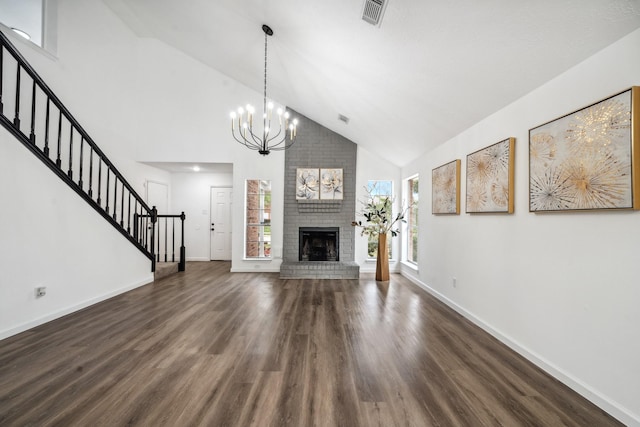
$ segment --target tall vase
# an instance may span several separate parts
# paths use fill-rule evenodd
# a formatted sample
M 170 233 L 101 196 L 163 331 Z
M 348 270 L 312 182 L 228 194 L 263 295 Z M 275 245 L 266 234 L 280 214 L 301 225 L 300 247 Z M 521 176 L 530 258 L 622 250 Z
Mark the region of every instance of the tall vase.
M 378 245 L 376 265 L 376 275 L 375 277 L 376 281 L 389 281 L 389 263 L 387 245 L 387 234 L 378 234 Z

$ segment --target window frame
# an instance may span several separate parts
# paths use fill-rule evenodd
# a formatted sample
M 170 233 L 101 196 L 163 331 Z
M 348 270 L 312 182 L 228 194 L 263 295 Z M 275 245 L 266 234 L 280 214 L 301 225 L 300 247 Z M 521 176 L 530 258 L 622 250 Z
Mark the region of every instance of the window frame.
M 376 194 L 379 196 L 386 196 L 391 198 L 392 202 L 394 201 L 394 181 L 389 179 L 374 179 L 370 180 L 367 180 L 367 186 L 368 194 L 370 194 L 371 187 L 371 183 L 389 183 L 390 187 L 391 195 L 383 194 Z M 377 260 L 377 256 L 369 256 L 369 245 L 374 243 L 376 248 L 375 252 L 377 255 L 377 236 L 375 242 L 371 242 L 370 240 L 373 236 L 367 236 L 366 255 L 366 261 L 372 262 Z M 394 259 L 394 254 L 392 242 L 392 239 L 387 241 L 389 256 L 388 258 L 391 263 Z M 392 203 L 392 208 L 395 208 L 395 203 Z
M 272 189 L 272 180 L 264 179 L 245 179 L 245 191 L 244 198 L 245 202 L 244 211 L 244 259 L 252 261 L 272 260 L 273 256 L 272 237 L 273 237 L 272 228 L 272 214 L 273 210 L 272 201 L 273 194 Z M 249 247 L 250 243 L 258 243 L 258 255 L 250 255 Z M 258 240 L 251 240 L 250 234 L 252 234 L 251 228 L 258 227 Z M 256 193 L 250 193 L 250 186 L 252 181 L 257 181 L 258 189 Z M 258 196 L 257 205 L 250 207 L 250 196 Z M 253 216 L 252 213 L 258 213 L 257 221 L 250 222 Z M 263 183 L 268 184 L 268 190 L 263 192 Z M 268 199 L 269 207 L 265 207 Z
M 418 225 L 419 213 L 418 207 L 419 201 L 419 174 L 416 174 L 406 179 L 406 183 L 405 187 L 407 192 L 407 206 L 409 206 L 407 213 L 405 231 L 406 229 L 406 241 L 405 248 L 406 252 L 404 258 L 405 261 L 415 266 L 418 266 L 418 249 L 419 229 Z M 414 193 L 413 188 L 413 182 L 417 183 L 418 191 Z

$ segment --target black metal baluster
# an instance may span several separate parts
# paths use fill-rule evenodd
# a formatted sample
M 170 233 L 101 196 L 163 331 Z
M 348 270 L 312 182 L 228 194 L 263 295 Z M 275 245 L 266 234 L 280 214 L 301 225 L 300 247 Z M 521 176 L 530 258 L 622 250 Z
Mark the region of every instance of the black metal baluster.
M 148 222 L 148 218 L 146 215 L 144 218 L 144 243 L 145 249 L 149 250 L 148 242 L 149 238 Z M 151 246 L 151 251 L 153 251 L 153 249 Z
M 4 74 L 3 69 L 3 61 L 4 55 L 3 53 L 4 49 L 1 45 L 0 48 L 0 114 L 3 114 L 3 78 Z
M 89 175 L 89 186 L 88 194 L 91 199 L 93 194 L 92 190 L 92 186 L 93 166 L 93 145 L 90 145 L 90 156 Z
M 129 191 L 128 196 L 128 205 L 127 224 L 127 233 L 130 234 L 131 234 L 131 226 L 130 228 L 131 222 L 131 191 Z
M 125 186 L 123 181 L 122 183 L 121 203 L 121 214 L 120 218 L 121 218 L 120 222 L 120 226 L 123 227 L 124 227 L 124 200 Z
M 175 217 L 173 217 L 172 220 L 172 262 L 175 262 Z
M 69 162 L 68 177 L 72 179 L 73 171 L 72 172 L 73 148 L 73 126 L 70 122 L 70 133 L 69 154 Z
M 168 218 L 164 218 L 165 226 L 165 237 L 164 235 L 165 241 L 165 251 L 164 256 L 165 262 L 167 262 L 167 258 L 168 250 L 167 246 L 168 238 L 167 230 L 168 222 Z
M 20 74 L 21 67 L 19 63 L 17 65 L 16 88 L 16 96 L 15 111 L 14 124 L 15 126 L 19 131 L 20 127 L 20 121 L 19 117 L 20 107 L 20 82 L 21 72 Z
M 49 157 L 49 129 L 50 107 L 50 99 L 47 95 L 46 113 L 45 122 L 45 138 L 44 149 L 43 151 L 47 158 Z
M 61 142 L 62 120 L 62 112 L 63 111 L 59 110 L 58 134 L 57 137 L 57 154 L 56 165 L 59 169 L 61 166 Z
M 109 191 L 110 171 L 110 167 L 109 165 L 105 163 L 107 167 L 107 172 L 106 191 L 106 203 L 105 210 L 107 213 L 108 215 L 109 211 Z
M 30 142 L 35 145 L 35 124 L 36 102 L 36 82 L 34 78 L 32 88 L 32 94 L 31 117 L 31 123 Z
M 103 159 L 99 158 L 99 163 L 98 182 L 98 195 L 97 202 L 98 206 L 101 206 L 101 186 L 102 164 L 102 160 Z
M 79 180 L 78 184 L 82 189 L 83 185 L 83 154 L 84 138 L 81 134 L 80 152 L 79 169 Z
M 134 199 L 134 207 L 133 212 L 134 210 L 133 223 L 133 234 L 140 245 L 142 243 L 140 238 L 139 229 L 138 217 L 137 208 L 137 199 Z
M 159 220 L 156 222 L 157 226 L 157 235 L 155 232 L 156 231 L 154 227 L 154 234 L 157 242 L 157 253 L 156 251 L 157 257 L 157 262 L 160 262 L 160 234 L 159 236 L 160 230 L 160 222 Z
M 116 215 L 117 207 L 117 194 L 118 180 L 118 176 L 117 176 L 114 171 L 114 182 L 113 203 L 113 212 L 112 216 L 115 221 L 117 221 L 117 213 Z
M 141 242 L 138 233 L 139 229 L 137 225 L 138 221 L 138 215 L 136 211 L 134 211 L 133 218 L 134 223 L 133 226 L 133 235 L 136 240 L 140 245 Z

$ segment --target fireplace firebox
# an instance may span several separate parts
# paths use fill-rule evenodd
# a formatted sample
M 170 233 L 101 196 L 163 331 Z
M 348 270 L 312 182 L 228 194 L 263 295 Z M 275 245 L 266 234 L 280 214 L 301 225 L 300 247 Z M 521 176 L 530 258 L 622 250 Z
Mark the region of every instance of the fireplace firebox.
M 299 261 L 339 261 L 339 227 L 299 227 Z

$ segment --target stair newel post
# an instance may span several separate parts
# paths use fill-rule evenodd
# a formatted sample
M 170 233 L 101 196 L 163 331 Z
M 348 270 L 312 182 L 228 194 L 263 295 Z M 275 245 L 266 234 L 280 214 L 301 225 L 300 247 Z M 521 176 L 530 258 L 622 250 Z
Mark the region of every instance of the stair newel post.
M 73 125 L 70 121 L 70 131 L 69 152 L 69 164 L 68 175 L 70 179 L 72 179 L 73 173 L 72 169 L 73 161 L 73 133 L 74 127 L 73 129 Z
M 150 240 L 151 246 L 151 250 L 153 258 L 152 265 L 152 271 L 155 271 L 156 255 L 155 257 L 154 250 L 155 228 L 157 221 L 157 211 L 156 206 L 153 206 L 151 212 L 151 228 L 150 226 L 151 232 Z
M 62 112 L 63 111 L 59 110 L 58 130 L 57 137 L 57 152 L 56 165 L 59 169 L 61 166 L 61 146 L 62 124 Z
M 33 80 L 32 89 L 31 120 L 30 133 L 30 137 L 29 137 L 32 144 L 35 144 L 35 126 L 36 104 L 36 81 L 35 79 Z
M 47 97 L 46 109 L 45 116 L 45 136 L 44 149 L 43 151 L 47 158 L 49 157 L 49 138 L 50 106 L 50 99 L 48 95 Z
M 84 138 L 81 134 L 80 150 L 79 171 L 79 179 L 78 184 L 82 189 L 83 185 L 83 152 L 84 142 Z
M 16 84 L 16 96 L 15 109 L 14 126 L 20 131 L 20 120 L 19 116 L 20 110 L 20 88 L 21 68 L 20 64 L 17 65 Z
M 186 217 L 184 212 L 182 212 L 180 217 L 181 221 L 181 241 L 180 254 L 179 271 L 185 271 L 186 255 L 186 253 L 184 243 L 184 222 Z

